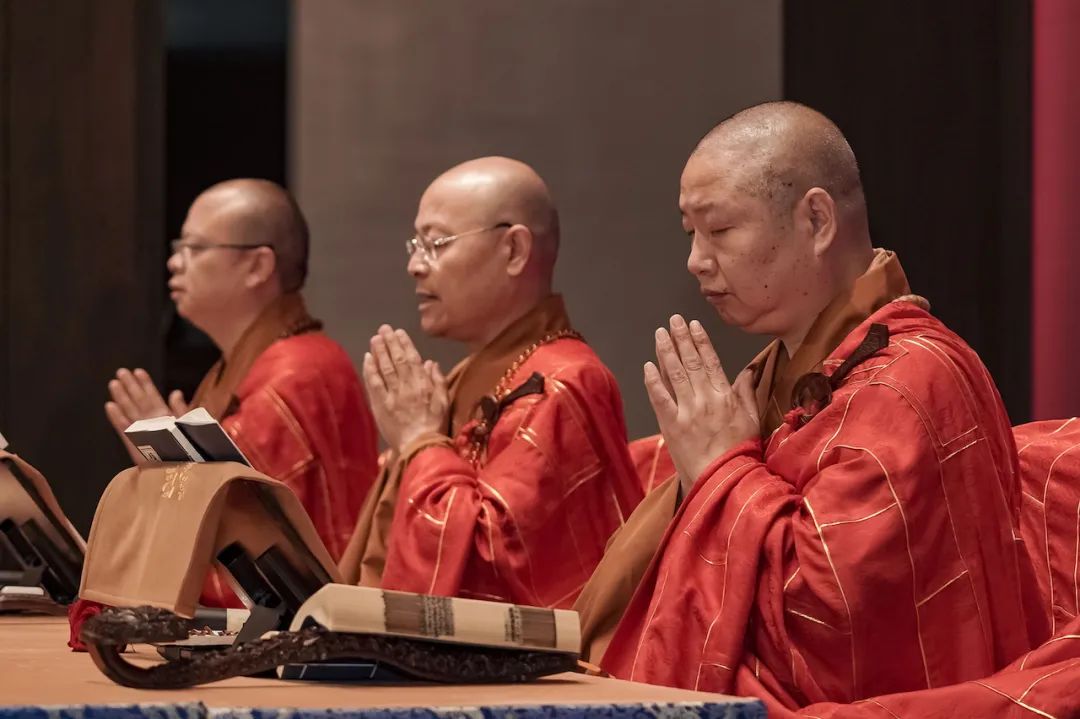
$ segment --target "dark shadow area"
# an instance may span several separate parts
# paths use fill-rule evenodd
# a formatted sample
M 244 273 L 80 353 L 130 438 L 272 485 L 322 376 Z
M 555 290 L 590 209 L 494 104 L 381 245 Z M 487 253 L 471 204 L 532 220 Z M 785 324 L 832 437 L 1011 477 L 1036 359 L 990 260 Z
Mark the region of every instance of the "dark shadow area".
M 789 1 L 784 5 L 785 97 L 809 104 L 832 118 L 848 136 L 861 165 L 875 243 L 899 253 L 913 291 L 929 299 L 934 313 L 978 351 L 1000 389 L 1013 423 L 1028 421 L 1031 390 L 1031 249 L 1030 244 L 1031 8 L 1028 0 L 957 0 L 953 2 L 864 3 L 857 0 L 819 0 L 813 3 Z
M 179 236 L 188 207 L 198 194 L 216 182 L 237 177 L 258 177 L 285 184 L 286 172 L 287 71 L 289 0 L 167 0 L 166 13 L 166 240 Z M 205 335 L 177 316 L 170 303 L 162 323 L 165 336 L 165 372 L 160 381 L 164 390 L 180 388 L 188 399 L 211 364 L 219 354 Z M 167 269 L 161 267 L 162 288 L 167 281 Z

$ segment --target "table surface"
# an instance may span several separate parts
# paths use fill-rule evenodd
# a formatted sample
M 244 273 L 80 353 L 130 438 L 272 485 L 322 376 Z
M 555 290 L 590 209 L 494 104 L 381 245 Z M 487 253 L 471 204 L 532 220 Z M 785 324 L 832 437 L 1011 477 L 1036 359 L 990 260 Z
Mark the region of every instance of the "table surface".
M 86 653 L 73 653 L 67 648 L 68 626 L 64 618 L 26 617 L 0 617 L 0 706 L 96 705 L 153 703 L 158 704 L 200 703 L 208 707 L 377 709 L 411 707 L 416 708 L 603 704 L 607 705 L 708 704 L 735 710 L 731 715 L 765 716 L 758 701 L 577 674 L 561 674 L 529 683 L 509 685 L 457 685 L 411 684 L 404 686 L 349 685 L 248 678 L 237 678 L 185 690 L 136 690 L 116 685 L 99 672 Z M 150 655 L 151 649 L 142 646 L 141 653 Z

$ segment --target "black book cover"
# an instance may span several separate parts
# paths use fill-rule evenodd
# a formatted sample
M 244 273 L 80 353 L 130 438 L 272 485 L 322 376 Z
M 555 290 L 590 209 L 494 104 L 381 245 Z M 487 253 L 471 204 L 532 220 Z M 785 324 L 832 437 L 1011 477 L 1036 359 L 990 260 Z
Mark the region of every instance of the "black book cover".
M 250 463 L 221 426 L 205 409 L 197 408 L 176 420 L 176 426 L 200 453 L 206 461 L 234 461 L 251 467 Z
M 129 428 L 125 433 L 128 438 L 142 455 L 150 462 L 182 462 L 199 461 L 189 455 L 186 449 L 172 432 L 168 429 L 133 430 Z

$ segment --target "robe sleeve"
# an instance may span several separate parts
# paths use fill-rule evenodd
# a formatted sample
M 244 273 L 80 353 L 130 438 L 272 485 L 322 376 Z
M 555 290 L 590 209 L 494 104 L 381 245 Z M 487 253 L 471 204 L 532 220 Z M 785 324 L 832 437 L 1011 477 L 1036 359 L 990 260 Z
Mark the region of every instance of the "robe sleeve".
M 478 469 L 452 448 L 435 446 L 417 453 L 403 472 L 384 576 L 383 587 L 443 595 L 466 595 L 543 606 L 569 606 L 590 575 L 612 530 L 621 522 L 621 512 L 609 469 L 603 461 L 604 436 L 625 437 L 611 415 L 593 412 L 573 385 L 548 378 L 546 394 L 519 399 L 502 414 L 492 431 L 485 465 Z
M 313 522 L 320 537 L 333 558 L 340 559 L 356 522 L 359 510 L 376 474 L 376 446 L 372 421 L 358 386 L 344 388 L 356 392 L 356 397 L 338 409 L 324 395 L 328 390 L 320 385 L 309 389 L 292 374 L 286 382 L 265 384 L 243 399 L 238 410 L 224 420 L 223 425 L 256 469 L 286 484 L 295 493 Z
M 1015 514 L 1009 506 L 988 444 L 993 428 L 976 423 L 964 436 L 942 436 L 926 409 L 901 388 L 870 384 L 836 400 L 830 409 L 784 439 L 806 449 L 784 465 L 765 463 L 759 441 L 744 444 L 715 461 L 694 487 L 664 539 L 644 589 L 637 594 L 604 660 L 605 668 L 620 677 L 713 691 L 739 691 L 734 677 L 741 663 L 775 695 L 791 696 L 797 704 L 827 698 L 846 701 L 892 690 L 942 685 L 958 677 L 982 676 L 1000 667 L 1028 643 L 1024 626 L 1002 632 L 1003 618 L 986 583 L 988 576 L 1009 577 Z M 980 477 L 950 472 L 947 464 L 960 461 L 984 468 Z M 1017 591 L 1005 581 L 1004 591 Z

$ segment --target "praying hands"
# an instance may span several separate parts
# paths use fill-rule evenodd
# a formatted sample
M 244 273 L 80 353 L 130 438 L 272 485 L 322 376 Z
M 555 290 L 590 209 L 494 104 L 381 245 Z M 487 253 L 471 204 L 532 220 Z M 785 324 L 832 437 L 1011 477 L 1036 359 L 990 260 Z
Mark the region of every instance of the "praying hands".
M 188 411 L 189 407 L 180 390 L 174 390 L 169 396 L 168 402 L 164 399 L 147 372 L 142 369 L 129 370 L 123 368 L 118 370 L 115 378 L 108 383 L 108 390 L 112 399 L 105 404 L 105 411 L 107 418 L 124 443 L 133 461 L 137 464 L 144 463 L 144 458 L 127 439 L 124 430 L 134 422 L 138 420 L 168 415 L 180 416 Z
M 670 332 L 662 327 L 655 332 L 657 364 L 648 361 L 644 368 L 645 387 L 667 446 L 679 475 L 684 496 L 710 463 L 741 442 L 758 435 L 760 423 L 752 384 L 752 372 L 749 368 L 741 373 L 733 384 L 729 382 L 709 337 L 700 323 L 695 320 L 688 325 L 679 314 L 670 319 Z
M 446 381 L 435 362 L 423 361 L 406 331 L 383 325 L 371 340 L 370 352 L 366 353 L 363 362 L 363 373 L 374 417 L 380 432 L 392 449 L 400 450 L 422 435 L 447 432 L 449 402 Z

